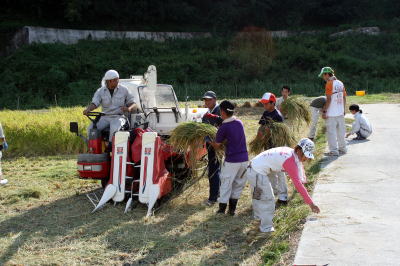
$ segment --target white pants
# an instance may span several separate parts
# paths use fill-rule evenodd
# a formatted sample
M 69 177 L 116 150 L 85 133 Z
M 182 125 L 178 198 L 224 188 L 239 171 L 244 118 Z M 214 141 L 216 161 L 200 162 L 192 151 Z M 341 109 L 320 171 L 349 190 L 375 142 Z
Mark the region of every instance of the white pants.
M 251 168 L 249 168 L 247 172 L 247 178 L 251 186 L 251 191 L 253 192 L 256 186 L 263 191 L 262 192 L 259 200 L 252 198 L 252 206 L 255 219 L 260 219 L 260 226 L 259 228 L 261 232 L 270 232 L 274 231 L 273 222 L 274 213 L 275 209 L 275 200 L 272 187 L 268 177 L 260 174 Z
M 311 111 L 312 117 L 309 134 L 308 133 L 308 138 L 315 138 L 317 129 L 318 121 L 320 116 L 321 108 L 311 107 Z
M 328 141 L 329 151 L 336 154 L 339 154 L 339 151 L 343 152 L 347 152 L 346 147 L 345 136 L 346 132 L 345 125 L 345 121 L 344 116 L 337 116 L 335 117 L 329 117 L 326 119 L 327 137 Z
M 288 191 L 287 187 L 286 176 L 284 172 L 275 172 L 271 171 L 268 175 L 269 180 L 273 189 L 274 195 L 275 195 L 279 198 L 278 199 L 283 201 L 287 201 L 288 195 Z
M 246 184 L 247 179 L 245 174 L 241 179 L 242 175 L 247 168 L 249 162 L 234 163 L 224 162 L 221 167 L 220 180 L 220 189 L 219 193 L 220 193 L 218 200 L 219 203 L 228 203 L 229 199 L 239 199 L 242 191 Z
M 109 140 L 111 142 L 115 132 L 119 131 L 126 122 L 126 118 L 123 116 L 115 115 L 111 115 L 113 116 L 102 116 L 98 122 L 97 123 L 97 129 L 101 131 L 108 127 L 109 125 L 110 129 Z M 92 123 L 88 128 L 88 135 L 90 130 L 90 129 L 94 128 Z

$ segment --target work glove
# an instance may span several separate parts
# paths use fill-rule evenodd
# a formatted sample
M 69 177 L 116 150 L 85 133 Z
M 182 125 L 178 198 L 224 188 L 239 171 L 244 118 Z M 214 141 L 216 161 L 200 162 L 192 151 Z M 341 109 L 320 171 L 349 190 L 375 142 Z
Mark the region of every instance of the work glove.
M 203 116 L 210 119 L 211 118 L 218 118 L 218 115 L 216 115 L 209 113 L 207 113 Z
M 8 149 L 8 145 L 7 142 L 4 141 L 3 144 L 3 149 L 6 150 Z

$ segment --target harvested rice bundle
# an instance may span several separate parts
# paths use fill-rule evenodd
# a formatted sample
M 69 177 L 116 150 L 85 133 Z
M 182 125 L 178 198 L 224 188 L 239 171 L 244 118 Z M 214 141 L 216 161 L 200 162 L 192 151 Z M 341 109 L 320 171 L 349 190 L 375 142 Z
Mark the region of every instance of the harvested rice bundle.
M 298 96 L 294 96 L 290 97 L 282 103 L 281 108 L 282 114 L 290 120 L 291 120 L 293 124 L 300 125 L 303 121 L 307 123 L 308 125 L 311 121 L 311 114 L 310 110 L 309 105 L 305 100 Z
M 186 122 L 177 126 L 171 133 L 168 143 L 178 152 L 184 153 L 188 153 L 188 163 L 191 168 L 195 166 L 199 159 L 199 155 L 201 155 L 204 148 L 204 143 L 207 136 L 212 140 L 214 140 L 216 136 L 217 129 L 213 126 L 209 124 L 204 123 L 192 122 Z
M 297 142 L 291 130 L 286 124 L 278 122 L 274 122 L 273 120 L 269 120 L 269 122 L 265 125 L 260 126 L 257 134 L 253 140 L 249 144 L 249 149 L 252 154 L 258 154 L 266 150 L 271 148 L 283 146 L 287 146 L 291 147 Z

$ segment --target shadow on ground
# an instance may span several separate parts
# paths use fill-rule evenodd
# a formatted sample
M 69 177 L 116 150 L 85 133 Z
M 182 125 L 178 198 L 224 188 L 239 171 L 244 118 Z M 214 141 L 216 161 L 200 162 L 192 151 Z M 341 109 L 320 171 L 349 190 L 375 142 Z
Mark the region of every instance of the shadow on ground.
M 145 206 L 140 205 L 128 214 L 123 215 L 124 203 L 112 208 L 111 203 L 95 214 L 90 213 L 93 207 L 83 194 L 62 199 L 24 211 L 23 213 L 9 218 L 0 223 L 0 238 L 14 238 L 8 246 L 0 252 L 0 264 L 4 264 L 10 261 L 16 254 L 30 245 L 36 245 L 35 240 L 39 234 L 47 246 L 67 245 L 71 239 L 85 243 L 90 243 L 92 238 L 103 238 L 102 243 L 107 243 L 103 247 L 108 253 L 112 263 L 118 261 L 122 263 L 135 264 L 167 263 L 170 258 L 175 263 L 180 261 L 174 257 L 189 252 L 197 252 L 205 248 L 211 251 L 201 257 L 201 264 L 205 265 L 214 264 L 220 264 L 229 261 L 238 263 L 255 254 L 265 242 L 261 240 L 251 247 L 246 244 L 246 235 L 243 229 L 250 223 L 251 211 L 246 203 L 240 208 L 237 216 L 231 217 L 226 215 L 218 216 L 214 214 L 214 209 L 206 210 L 204 206 L 198 204 L 194 205 L 184 203 L 174 208 L 169 208 L 168 203 L 157 212 L 155 217 L 148 220 L 143 218 L 146 212 Z M 99 258 L 85 258 L 87 263 L 97 262 Z M 196 218 L 199 213 L 204 216 Z M 76 258 L 69 258 L 69 262 Z M 46 248 L 40 252 L 46 252 Z M 121 253 L 126 255 L 121 257 Z M 77 256 L 76 261 L 80 261 Z

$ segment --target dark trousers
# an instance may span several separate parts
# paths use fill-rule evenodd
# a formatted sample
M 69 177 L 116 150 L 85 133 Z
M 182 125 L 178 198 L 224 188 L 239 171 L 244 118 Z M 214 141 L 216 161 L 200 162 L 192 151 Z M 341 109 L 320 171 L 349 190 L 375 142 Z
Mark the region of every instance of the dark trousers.
M 208 151 L 208 165 L 209 189 L 209 200 L 212 201 L 217 201 L 219 195 L 220 177 L 220 165 L 218 160 L 216 157 L 215 150 L 210 146 L 207 147 Z

